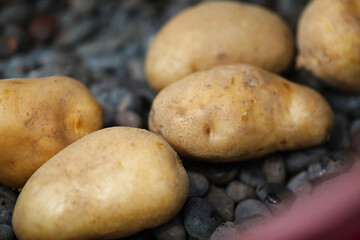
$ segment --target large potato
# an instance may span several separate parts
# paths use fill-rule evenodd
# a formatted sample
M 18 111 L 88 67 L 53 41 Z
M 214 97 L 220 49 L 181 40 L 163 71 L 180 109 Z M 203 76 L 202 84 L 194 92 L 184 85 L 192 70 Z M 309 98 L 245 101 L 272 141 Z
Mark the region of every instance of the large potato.
M 210 161 L 231 161 L 254 158 L 276 151 L 300 148 L 315 145 L 323 142 L 328 139 L 333 123 L 333 112 L 325 100 L 317 93 L 309 88 L 292 83 L 276 75 L 256 67 L 248 65 L 231 65 L 215 67 L 209 70 L 195 73 L 163 89 L 154 100 L 149 117 L 149 126 L 150 130 L 164 137 L 175 149 L 180 154 Z
M 360 92 L 360 0 L 314 0 L 307 6 L 300 19 L 298 27 L 298 41 L 299 54 L 297 61 L 298 67 L 304 67 L 312 72 L 326 83 L 338 89 Z
M 293 55 L 293 37 L 289 28 L 283 20 L 274 13 L 259 6 L 244 3 L 224 1 L 220 2 L 211 2 L 203 3 L 187 9 L 173 18 L 162 28 L 153 41 L 146 56 L 146 70 L 148 81 L 154 89 L 159 90 L 172 83 L 192 73 L 212 66 L 239 63 L 246 63 L 258 66 L 273 72 L 282 72 L 290 65 Z
M 56 76 L 52 77 L 33 79 L 16 79 L 0 80 L 0 176 L 0 182 L 7 186 L 19 188 L 23 186 L 29 177 L 45 162 L 66 146 L 89 133 L 101 128 L 103 124 L 102 110 L 100 106 L 88 90 L 79 82 L 73 79 L 66 77 Z
M 82 239 L 111 239 L 126 236 L 146 228 L 158 226 L 176 215 L 186 200 L 188 191 L 188 177 L 176 153 L 164 139 L 148 131 L 134 128 L 122 127 L 115 127 L 97 131 L 88 135 L 67 147 L 47 162 L 33 174 L 23 189 L 16 204 L 13 217 L 13 227 L 18 238 L 22 240 L 54 240 L 61 239 L 65 240 Z

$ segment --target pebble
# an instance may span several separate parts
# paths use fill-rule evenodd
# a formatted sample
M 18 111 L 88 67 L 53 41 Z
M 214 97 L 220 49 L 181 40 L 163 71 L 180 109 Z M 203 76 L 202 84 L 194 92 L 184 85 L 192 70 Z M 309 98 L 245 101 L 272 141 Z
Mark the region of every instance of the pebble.
M 3 240 L 15 240 L 16 238 L 15 234 L 12 227 L 8 225 L 2 224 L 0 224 L 0 239 Z
M 2 224 L 11 225 L 12 217 L 13 212 L 17 198 L 17 196 L 14 192 L 7 188 L 2 185 L 0 185 L 0 224 Z
M 341 112 L 348 115 L 353 116 L 359 116 L 360 114 L 360 95 L 356 94 L 350 95 L 352 94 L 346 94 L 327 89 L 327 91 L 323 91 L 322 93 L 323 95 L 335 111 Z
M 203 169 L 203 173 L 208 179 L 212 184 L 219 186 L 226 184 L 235 178 L 238 174 L 238 169 L 234 167 L 215 164 L 213 165 L 207 166 L 207 167 Z
M 286 0 L 276 0 L 278 1 L 274 1 L 276 5 L 276 12 L 285 18 L 286 21 L 290 26 L 294 32 L 297 26 L 300 15 L 304 8 L 308 2 L 308 0 L 290 0 L 292 1 Z
M 37 16 L 30 22 L 29 27 L 29 32 L 31 36 L 35 41 L 42 42 L 46 42 L 48 41 L 54 36 L 56 28 L 56 19 L 54 15 L 50 14 L 42 14 Z
M 236 229 L 237 227 L 237 232 L 241 233 L 248 232 L 266 220 L 267 220 L 267 217 L 264 216 L 259 214 L 255 214 L 250 216 L 238 219 L 235 223 Z
M 352 162 L 352 161 L 351 157 L 349 153 L 345 151 L 335 151 L 337 152 L 332 152 L 323 157 L 318 161 L 311 164 L 308 168 L 308 176 L 310 181 L 320 181 L 325 180 L 331 177 L 333 177 L 345 171 L 351 166 Z
M 336 114 L 335 117 L 335 121 L 332 133 L 330 139 L 327 143 L 326 145 L 333 150 L 349 149 L 350 145 L 350 138 L 349 125 L 349 121 L 344 114 Z
M 265 174 L 268 183 L 284 184 L 286 179 L 286 170 L 285 163 L 284 159 L 282 155 L 273 155 L 271 156 L 266 158 L 262 166 L 262 169 Z
M 208 202 L 212 203 L 218 212 L 225 221 L 232 221 L 234 216 L 234 203 L 226 194 L 223 190 L 214 186 L 211 186 L 209 191 L 205 198 Z
M 176 216 L 176 217 L 172 219 L 166 223 L 154 229 L 153 230 L 154 236 L 155 236 L 157 240 L 186 240 L 186 232 L 183 225 L 182 226 L 182 221 L 180 216 Z
M 351 140 L 351 150 L 358 154 L 360 154 L 360 130 L 359 130 L 353 134 Z
M 143 123 L 142 118 L 140 115 L 133 111 L 129 110 L 121 110 L 116 112 L 115 124 L 119 126 L 125 126 L 137 128 L 141 128 L 143 127 Z
M 32 11 L 31 6 L 24 1 L 12 1 L 12 3 L 6 5 L 1 7 L 0 12 L 0 25 L 5 25 L 13 23 L 20 24 L 22 24 L 26 22 L 30 17 L 32 13 Z
M 14 36 L 1 36 L 0 39 L 0 57 L 8 57 L 15 53 L 18 49 L 19 43 L 19 39 Z
M 266 218 L 271 216 L 271 213 L 267 206 L 263 203 L 258 200 L 252 199 L 248 199 L 241 202 L 236 206 L 235 211 L 235 223 L 240 220 L 254 215 L 260 215 L 266 217 Z
M 209 183 L 206 177 L 199 173 L 193 172 L 188 172 L 189 182 L 189 191 L 188 198 L 198 197 L 202 197 L 203 196 L 208 192 L 210 184 Z
M 357 118 L 351 122 L 350 129 L 350 135 L 352 136 L 357 132 L 358 132 L 359 129 L 360 131 L 360 118 Z
M 327 152 L 325 148 L 319 147 L 321 148 L 316 148 L 305 150 L 294 152 L 287 155 L 286 160 L 286 165 L 287 169 L 291 174 L 296 173 L 305 169 L 307 169 L 308 165 L 321 159 Z
M 276 212 L 281 211 L 288 208 L 295 200 L 296 198 L 294 194 L 287 188 L 281 185 L 272 183 L 265 183 L 267 184 L 259 185 L 256 190 L 256 191 L 258 198 L 266 204 L 272 212 Z
M 206 200 L 201 198 L 190 198 L 186 204 L 183 210 L 183 221 L 185 229 L 188 234 L 195 239 L 202 240 L 209 239 L 214 231 L 220 224 L 224 222 L 224 221 L 213 205 Z
M 302 195 L 310 194 L 312 191 L 312 185 L 309 179 L 307 171 L 302 171 L 296 175 L 289 180 L 287 184 L 287 188 L 290 190 L 298 197 Z
M 231 181 L 226 188 L 225 192 L 233 201 L 238 203 L 239 202 L 243 200 L 248 199 L 255 198 L 256 196 L 255 190 L 250 186 L 238 181 Z
M 239 178 L 239 180 L 253 187 L 257 187 L 257 186 L 265 183 L 266 181 L 266 177 L 264 173 L 261 169 L 257 167 L 252 167 L 254 168 L 250 168 L 241 170 Z
M 237 232 L 236 226 L 231 222 L 225 222 L 217 227 L 213 233 L 210 238 L 210 240 L 223 240 L 226 238 L 234 237 L 234 236 Z

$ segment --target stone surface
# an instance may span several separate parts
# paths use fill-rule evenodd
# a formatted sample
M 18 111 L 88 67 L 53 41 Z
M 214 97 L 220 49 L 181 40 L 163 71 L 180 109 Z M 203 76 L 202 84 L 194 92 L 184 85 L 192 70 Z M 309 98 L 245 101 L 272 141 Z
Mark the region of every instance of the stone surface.
M 209 183 L 205 176 L 202 175 L 202 174 L 194 172 L 188 172 L 189 182 L 189 193 L 188 198 L 199 197 L 200 197 L 206 194 L 209 189 Z
M 226 194 L 223 190 L 214 186 L 211 186 L 209 191 L 207 195 L 205 197 L 206 200 L 213 204 L 216 209 L 225 221 L 231 221 L 233 220 L 234 212 L 234 203 Z
M 237 181 L 231 181 L 226 188 L 226 193 L 233 201 L 238 202 L 242 201 L 243 200 L 251 198 L 255 198 L 256 194 L 254 189 L 250 186 L 241 182 Z
M 273 155 L 269 157 L 266 158 L 262 166 L 262 169 L 265 174 L 268 183 L 284 184 L 286 179 L 286 171 L 285 162 L 283 156 L 278 154 L 279 155 Z

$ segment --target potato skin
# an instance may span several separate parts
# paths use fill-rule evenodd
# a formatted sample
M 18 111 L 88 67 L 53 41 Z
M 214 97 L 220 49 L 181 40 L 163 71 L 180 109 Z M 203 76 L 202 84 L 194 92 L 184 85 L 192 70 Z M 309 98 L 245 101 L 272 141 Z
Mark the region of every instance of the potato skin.
M 245 63 L 258 66 L 273 72 L 282 72 L 287 69 L 292 60 L 294 51 L 293 38 L 291 31 L 284 21 L 274 13 L 260 6 L 243 3 L 227 1 L 201 3 L 182 12 L 169 21 L 158 33 L 152 43 L 147 53 L 145 66 L 148 82 L 155 90 L 160 90 L 166 86 L 194 72 L 218 65 Z
M 230 65 L 226 66 L 219 66 L 209 70 L 195 73 L 163 89 L 154 100 L 149 117 L 149 126 L 150 130 L 164 137 L 176 151 L 180 154 L 201 160 L 217 162 L 233 161 L 254 158 L 279 150 L 287 150 L 306 147 L 321 143 L 328 139 L 333 123 L 333 112 L 325 100 L 317 93 L 309 88 L 292 83 L 276 75 L 256 67 L 248 65 Z
M 10 79 L 0 80 L 0 171 L 0 182 L 8 187 L 21 188 L 32 174 L 45 162 L 69 144 L 91 132 L 101 128 L 103 125 L 103 119 L 101 107 L 84 85 L 73 79 L 61 76 L 56 76 L 52 77 L 31 79 Z
M 111 239 L 127 236 L 143 229 L 158 226 L 176 215 L 186 200 L 188 192 L 188 176 L 176 153 L 164 139 L 146 130 L 126 127 L 114 127 L 97 131 L 88 135 L 67 147 L 43 165 L 28 181 L 22 191 L 16 204 L 13 217 L 13 227 L 18 238 L 22 240 L 35 239 L 39 240 L 58 239 L 70 240 L 75 239 Z
M 298 27 L 298 35 L 297 42 L 299 50 L 299 55 L 297 58 L 297 65 L 299 68 L 303 67 L 309 70 L 327 84 L 340 90 L 356 92 L 360 92 L 360 23 L 359 19 L 360 15 L 360 1 L 356 0 L 313 0 L 306 8 L 301 16 Z

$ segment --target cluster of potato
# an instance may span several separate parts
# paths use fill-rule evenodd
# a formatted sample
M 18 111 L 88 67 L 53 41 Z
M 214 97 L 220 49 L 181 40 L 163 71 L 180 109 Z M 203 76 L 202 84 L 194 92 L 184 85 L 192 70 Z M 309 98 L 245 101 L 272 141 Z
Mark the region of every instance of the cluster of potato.
M 207 2 L 185 10 L 166 24 L 153 41 L 146 59 L 146 67 L 149 83 L 155 90 L 161 90 L 153 103 L 149 117 L 149 127 L 152 132 L 132 128 L 118 127 L 99 130 L 103 124 L 102 113 L 99 105 L 83 85 L 73 79 L 60 77 L 26 80 L 22 79 L 0 80 L 0 164 L 0 182 L 8 186 L 20 188 L 25 184 L 15 208 L 13 219 L 14 230 L 19 239 L 111 239 L 127 236 L 143 229 L 158 226 L 176 215 L 186 200 L 188 192 L 188 179 L 177 153 L 200 160 L 217 162 L 234 161 L 255 158 L 279 150 L 288 150 L 316 145 L 328 140 L 333 124 L 333 112 L 321 95 L 309 88 L 292 83 L 275 74 L 285 71 L 291 64 L 294 52 L 293 37 L 289 28 L 277 15 L 261 7 L 243 3 L 227 2 Z M 360 25 L 357 19 L 360 11 L 360 3 L 355 0 L 315 0 L 307 8 L 300 21 L 298 42 L 299 48 L 298 65 L 306 67 L 329 84 L 347 90 L 360 90 L 360 81 L 356 79 L 360 74 Z

